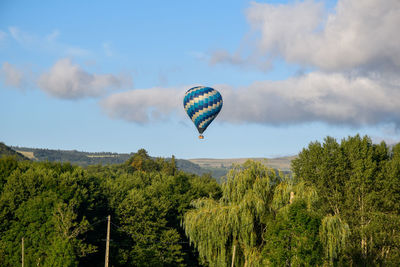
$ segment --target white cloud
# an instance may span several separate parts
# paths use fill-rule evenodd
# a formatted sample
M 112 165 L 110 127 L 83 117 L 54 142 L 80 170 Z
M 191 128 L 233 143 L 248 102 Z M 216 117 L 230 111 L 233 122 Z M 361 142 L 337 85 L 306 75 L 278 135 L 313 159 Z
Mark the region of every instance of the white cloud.
M 352 126 L 371 125 L 377 125 L 387 123 L 394 123 L 400 126 L 400 83 L 389 83 L 384 79 L 372 79 L 368 77 L 348 76 L 339 73 L 329 74 L 321 72 L 315 72 L 303 76 L 291 78 L 285 81 L 269 81 L 257 82 L 247 87 L 236 89 L 229 88 L 222 91 L 225 100 L 221 119 L 225 121 L 241 123 L 247 122 L 276 125 L 291 124 L 318 121 L 336 125 L 348 125 Z
M 258 36 L 254 41 L 256 50 L 251 51 L 252 55 L 266 58 L 263 64 L 269 64 L 274 57 L 281 57 L 289 62 L 316 67 L 326 71 L 341 71 L 355 69 L 369 70 L 392 69 L 400 70 L 400 36 L 397 31 L 400 24 L 400 0 L 387 0 L 383 1 L 377 0 L 339 0 L 334 13 L 327 14 L 321 2 L 306 0 L 306 1 L 280 5 L 261 3 L 253 3 L 247 11 L 247 18 L 253 30 Z M 218 62 L 237 64 L 243 64 L 236 54 L 231 55 L 226 53 L 221 58 L 221 51 L 217 51 L 211 59 L 213 63 Z M 243 57 L 248 63 L 252 64 L 251 60 Z
M 76 99 L 88 97 L 97 97 L 103 95 L 108 89 L 119 88 L 127 83 L 125 77 L 120 77 L 110 74 L 92 74 L 86 71 L 76 64 L 73 64 L 70 59 L 66 58 L 56 62 L 50 70 L 39 77 L 38 86 L 46 92 L 54 97 L 66 99 Z
M 215 88 L 220 91 L 224 100 L 224 105 L 217 121 L 222 121 L 232 123 L 250 123 L 274 125 L 294 124 L 317 121 L 335 125 L 361 126 L 366 125 L 394 124 L 400 127 L 400 83 L 395 81 L 389 82 L 387 77 L 375 78 L 352 76 L 347 76 L 340 73 L 329 74 L 321 72 L 316 72 L 282 81 L 268 81 L 256 82 L 246 87 L 235 88 L 225 85 L 216 85 Z M 182 104 L 184 93 L 189 86 L 184 88 L 156 88 L 137 90 L 112 95 L 100 103 L 110 117 L 140 123 L 144 123 L 168 119 L 175 114 L 183 114 Z
M 120 93 L 114 94 L 101 101 L 100 104 L 108 115 L 112 118 L 121 119 L 132 122 L 141 123 L 147 123 L 156 121 L 167 120 L 173 115 L 179 113 L 183 116 L 183 112 L 181 108 L 183 99 L 185 92 L 185 88 L 152 88 L 148 89 L 138 89 Z
M 272 125 L 291 124 L 318 121 L 330 124 L 355 126 L 388 124 L 400 128 L 400 36 L 397 29 L 400 24 L 400 1 L 396 0 L 381 1 L 377 0 L 338 0 L 334 13 L 327 13 L 321 1 L 306 0 L 283 4 L 252 3 L 246 14 L 252 29 L 251 34 L 253 38 L 246 38 L 235 53 L 229 53 L 223 50 L 216 51 L 210 58 L 210 64 L 224 63 L 242 66 L 248 65 L 266 70 L 276 58 L 301 66 L 312 68 L 313 72 L 297 77 L 293 77 L 283 81 L 258 81 L 247 87 L 239 88 L 223 87 L 224 106 L 220 120 L 237 123 L 247 122 Z
M 8 86 L 14 87 L 20 89 L 24 89 L 26 85 L 26 82 L 24 73 L 11 64 L 7 62 L 4 62 L 1 69 L 0 75 L 5 85 Z

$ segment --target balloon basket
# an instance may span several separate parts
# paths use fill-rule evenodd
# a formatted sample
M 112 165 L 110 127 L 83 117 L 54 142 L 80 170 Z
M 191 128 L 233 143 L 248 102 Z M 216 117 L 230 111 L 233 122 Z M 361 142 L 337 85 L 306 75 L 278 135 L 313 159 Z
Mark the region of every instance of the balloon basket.
M 204 136 L 203 135 L 199 135 L 199 139 L 204 139 Z

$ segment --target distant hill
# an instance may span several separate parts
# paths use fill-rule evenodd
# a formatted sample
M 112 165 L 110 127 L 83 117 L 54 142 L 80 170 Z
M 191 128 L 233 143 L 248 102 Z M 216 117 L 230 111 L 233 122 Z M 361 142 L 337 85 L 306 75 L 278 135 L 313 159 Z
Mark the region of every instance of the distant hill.
M 28 160 L 30 159 L 26 157 L 22 154 L 17 152 L 10 147 L 6 146 L 4 143 L 0 142 L 0 157 L 5 156 L 14 156 L 19 160 Z
M 219 182 L 221 177 L 225 176 L 229 169 L 230 168 L 217 168 L 205 166 L 200 166 L 200 165 L 190 161 L 191 160 L 180 159 L 176 159 L 178 169 L 189 173 L 193 173 L 199 175 L 209 174 L 213 177 Z
M 183 160 L 178 158 L 177 163 L 178 168 L 184 171 L 201 175 L 207 173 L 211 174 L 215 178 L 220 182 L 222 177 L 226 175 L 231 168 L 232 168 L 233 164 L 243 164 L 247 160 L 251 160 L 258 161 L 269 167 L 287 174 L 291 173 L 291 161 L 298 156 L 287 156 L 289 157 L 269 158 L 247 158 L 225 159 L 213 159 L 207 158 L 193 159 Z
M 286 172 L 290 171 L 290 167 L 291 161 L 298 156 L 287 156 L 289 157 L 269 158 L 244 158 L 222 159 L 215 159 L 205 158 L 193 159 L 189 159 L 190 162 L 197 164 L 201 167 L 206 168 L 222 168 L 220 169 L 229 168 L 234 164 L 243 164 L 247 160 L 252 159 L 250 160 L 258 161 L 264 164 L 269 167 Z
M 95 153 L 72 150 L 56 150 L 35 148 L 17 147 L 12 147 L 12 149 L 30 159 L 36 161 L 47 161 L 68 162 L 85 167 L 85 166 L 99 164 L 103 165 L 108 164 L 120 164 L 126 161 L 135 154 L 133 153 L 122 153 L 100 152 Z M 243 164 L 248 158 L 226 159 L 217 159 L 203 158 L 201 159 L 176 159 L 178 169 L 189 173 L 193 173 L 199 175 L 208 174 L 220 181 L 221 177 L 225 176 L 227 172 L 231 169 L 232 164 Z M 256 161 L 259 161 L 272 168 L 288 173 L 290 172 L 290 162 L 297 156 L 293 156 L 289 157 L 284 157 L 268 159 L 262 158 L 249 158 Z
M 46 161 L 69 162 L 81 166 L 95 165 L 98 164 L 104 165 L 105 164 L 119 164 L 124 162 L 128 160 L 134 153 L 127 154 L 126 152 L 125 154 L 106 152 L 98 152 L 94 153 L 88 152 L 84 152 L 73 150 L 56 150 L 35 148 L 17 147 L 11 147 L 16 151 L 35 161 Z

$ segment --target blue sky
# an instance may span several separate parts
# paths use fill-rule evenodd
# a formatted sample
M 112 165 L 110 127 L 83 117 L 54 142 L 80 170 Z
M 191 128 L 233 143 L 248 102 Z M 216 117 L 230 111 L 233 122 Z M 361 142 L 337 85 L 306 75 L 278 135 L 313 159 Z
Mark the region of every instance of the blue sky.
M 382 1 L 312 1 L 112 1 L 5 1 L 0 2 L 0 140 L 8 145 L 86 151 L 134 152 L 143 147 L 153 156 L 188 158 L 201 158 L 272 157 L 296 154 L 311 141 L 321 140 L 328 135 L 340 139 L 357 133 L 369 135 L 374 141 L 398 142 L 400 115 L 400 42 L 396 25 L 400 25 L 399 2 L 395 0 Z M 204 140 L 198 140 L 196 128 L 184 113 L 182 102 L 185 91 L 196 85 L 210 86 L 220 91 L 224 100 L 224 106 L 220 114 L 206 131 Z

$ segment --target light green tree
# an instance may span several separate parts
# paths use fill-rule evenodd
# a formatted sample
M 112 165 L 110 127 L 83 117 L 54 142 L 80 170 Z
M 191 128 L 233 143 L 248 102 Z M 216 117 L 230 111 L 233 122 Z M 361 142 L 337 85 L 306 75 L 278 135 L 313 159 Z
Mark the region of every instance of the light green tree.
M 248 161 L 241 166 L 237 165 L 228 173 L 226 182 L 222 186 L 222 197 L 219 201 L 208 198 L 199 199 L 193 202 L 194 209 L 186 213 L 183 224 L 187 235 L 198 250 L 200 256 L 203 261 L 208 263 L 212 266 L 230 266 L 233 250 L 235 250 L 235 263 L 239 266 L 262 266 L 261 248 L 264 242 L 263 237 L 264 228 L 271 211 L 271 204 L 274 192 L 274 189 L 278 182 L 278 178 L 274 170 L 267 167 L 258 162 Z
M 340 144 L 333 138 L 327 137 L 322 145 L 318 142 L 312 143 L 300 153 L 298 158 L 292 162 L 292 168 L 297 179 L 314 186 L 320 199 L 318 205 L 323 217 L 320 232 L 320 236 L 325 252 L 325 260 L 331 265 L 342 264 L 369 265 L 386 265 L 398 259 L 400 242 L 395 245 L 398 238 L 399 211 L 397 203 L 400 199 L 400 187 L 398 167 L 398 152 L 396 146 L 391 153 L 385 143 L 374 144 L 369 137 L 356 135 L 342 140 Z

